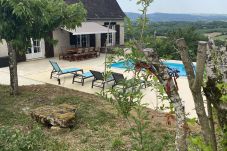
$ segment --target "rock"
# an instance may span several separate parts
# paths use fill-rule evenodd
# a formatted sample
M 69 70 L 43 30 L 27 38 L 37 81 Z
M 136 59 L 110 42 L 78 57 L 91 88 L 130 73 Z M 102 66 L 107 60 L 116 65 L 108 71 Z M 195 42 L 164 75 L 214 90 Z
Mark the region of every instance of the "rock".
M 40 107 L 36 109 L 32 110 L 31 114 L 32 118 L 36 120 L 36 121 L 48 126 L 53 127 L 51 126 L 63 128 L 73 127 L 75 124 L 76 117 L 75 110 L 76 112 L 76 108 L 74 105 L 64 104 L 60 104 L 62 105 L 54 106 L 48 106 Z
M 61 128 L 57 126 L 52 126 L 51 129 L 52 130 L 58 131 L 62 129 Z

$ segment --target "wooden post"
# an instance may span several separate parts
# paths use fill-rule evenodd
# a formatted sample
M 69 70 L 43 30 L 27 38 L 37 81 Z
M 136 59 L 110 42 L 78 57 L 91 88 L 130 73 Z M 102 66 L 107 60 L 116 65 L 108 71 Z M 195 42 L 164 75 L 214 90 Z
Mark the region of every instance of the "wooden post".
M 203 80 L 204 69 L 205 69 L 206 54 L 208 47 L 208 43 L 206 42 L 199 42 L 198 46 L 197 59 L 196 70 L 196 74 L 194 73 L 192 61 L 190 59 L 185 40 L 183 38 L 177 40 L 176 43 L 181 56 L 181 58 L 185 67 L 189 83 L 189 87 L 190 87 L 192 93 L 195 106 L 195 108 L 199 121 L 201 125 L 201 130 L 206 144 L 208 145 L 212 145 L 211 142 L 211 130 L 209 124 L 209 120 L 206 114 L 201 88 L 202 88 Z
M 217 86 L 218 82 L 225 82 L 226 79 L 222 76 L 222 72 L 220 72 L 220 66 L 222 66 L 225 61 L 221 61 L 221 60 L 225 60 L 227 56 L 227 51 L 223 51 L 225 52 L 221 54 L 218 51 L 214 45 L 212 45 L 212 42 L 209 42 L 209 48 L 211 49 L 208 49 L 207 54 L 206 66 L 207 76 L 206 87 L 205 85 L 204 90 L 207 100 L 209 100 L 215 109 L 216 109 L 218 118 L 219 124 L 223 132 L 225 129 L 225 125 L 227 125 L 227 103 L 223 103 L 221 100 L 222 93 Z

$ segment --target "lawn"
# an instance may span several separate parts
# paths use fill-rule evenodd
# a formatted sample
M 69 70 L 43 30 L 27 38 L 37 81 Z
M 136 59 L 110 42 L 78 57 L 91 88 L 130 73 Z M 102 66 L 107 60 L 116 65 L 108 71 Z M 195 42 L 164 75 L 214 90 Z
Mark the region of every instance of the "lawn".
M 21 143 L 24 143 L 28 146 L 34 143 L 43 150 L 70 150 L 74 151 L 76 150 L 81 151 L 85 150 L 87 151 L 104 150 L 102 151 L 114 150 L 118 151 L 125 150 L 131 150 L 130 135 L 129 127 L 126 122 L 116 111 L 109 102 L 95 95 L 85 93 L 60 87 L 51 85 L 25 86 L 20 87 L 21 94 L 16 97 L 9 96 L 9 87 L 0 85 L 0 139 L 3 139 L 15 132 Z M 30 113 L 31 109 L 46 105 L 58 105 L 64 103 L 72 104 L 77 106 L 77 122 L 75 127 L 68 129 L 53 130 L 43 126 L 32 120 Z M 151 123 L 150 124 L 150 128 L 147 132 L 152 134 L 154 139 L 151 140 L 155 150 L 170 150 L 174 148 L 174 134 L 175 126 L 174 122 L 170 125 L 166 126 L 166 118 L 164 113 L 159 112 L 147 109 Z M 4 146 L 6 148 L 10 146 L 9 141 L 4 141 L 0 142 L 0 150 L 4 150 Z M 15 139 L 13 134 L 11 143 L 16 143 Z M 18 144 L 14 145 L 14 149 L 18 147 Z M 36 142 L 33 142 L 34 138 L 36 138 Z M 11 151 L 12 149 L 12 144 L 11 145 Z

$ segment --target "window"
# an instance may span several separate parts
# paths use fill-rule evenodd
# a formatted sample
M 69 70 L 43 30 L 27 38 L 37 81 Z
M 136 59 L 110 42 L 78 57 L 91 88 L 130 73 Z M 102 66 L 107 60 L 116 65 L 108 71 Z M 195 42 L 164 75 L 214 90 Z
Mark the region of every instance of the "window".
M 114 37 L 115 33 L 109 33 L 108 36 L 108 44 L 109 46 L 113 46 L 114 44 Z M 111 29 L 115 30 L 115 25 L 111 25 L 110 28 Z
M 35 40 L 31 39 L 31 48 L 30 46 L 27 50 L 27 54 L 36 53 L 42 52 L 41 51 L 41 49 L 40 40 L 35 39 L 37 40 Z
M 76 47 L 81 47 L 80 44 L 81 44 L 80 40 L 81 40 L 80 36 L 76 36 Z
M 116 33 L 110 33 L 108 34 L 107 35 L 107 46 L 111 46 L 115 45 L 115 41 L 116 35 L 115 37 Z M 111 29 L 115 30 L 116 28 L 116 22 L 106 22 L 105 21 L 104 26 L 108 28 L 109 27 Z
M 108 44 L 111 45 L 113 44 L 113 35 L 114 34 L 110 33 L 109 33 L 108 37 L 109 35 L 108 40 Z
M 87 38 L 88 40 L 87 35 L 82 35 L 81 38 L 82 47 L 86 47 L 87 45 Z
M 32 48 L 30 46 L 27 50 L 27 54 L 31 54 L 32 52 Z
M 40 45 L 40 40 L 33 40 L 34 53 L 36 53 L 41 52 Z
M 75 38 L 75 42 L 72 44 L 71 42 L 71 45 L 74 45 L 78 48 L 83 47 L 89 47 L 90 45 L 90 39 L 89 35 L 77 35 Z

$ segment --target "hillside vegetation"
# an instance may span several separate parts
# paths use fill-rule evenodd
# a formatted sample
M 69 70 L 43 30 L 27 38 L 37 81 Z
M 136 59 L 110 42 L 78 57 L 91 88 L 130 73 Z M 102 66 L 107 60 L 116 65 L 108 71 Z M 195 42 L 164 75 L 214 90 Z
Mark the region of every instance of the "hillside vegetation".
M 162 22 L 179 21 L 194 21 L 192 22 L 199 21 L 227 21 L 227 15 L 213 14 L 179 14 L 161 13 L 154 13 L 150 14 L 147 14 L 148 19 L 154 22 Z M 127 12 L 125 13 L 130 19 L 135 20 L 141 15 L 137 13 Z
M 131 150 L 132 145 L 130 142 L 130 130 L 127 123 L 117 112 L 110 103 L 98 96 L 51 85 L 27 86 L 20 87 L 21 94 L 19 96 L 15 97 L 9 95 L 9 86 L 4 86 L 0 85 L 0 134 L 0 150 L 3 151 L 7 150 L 11 151 L 18 150 L 37 150 L 60 151 L 66 150 L 75 151 L 92 151 L 90 150 L 105 151 L 123 151 Z M 30 115 L 31 110 L 38 107 L 48 105 L 54 106 L 65 103 L 77 106 L 77 110 L 76 115 L 77 119 L 76 126 L 70 129 L 52 130 L 39 124 L 33 120 Z M 165 151 L 174 149 L 174 140 L 175 120 L 170 125 L 166 125 L 166 117 L 164 113 L 159 112 L 147 109 L 151 123 L 147 132 L 153 139 L 149 139 L 150 143 L 154 151 Z
M 149 21 L 146 30 L 144 34 L 148 37 L 151 37 L 146 39 L 149 43 L 149 47 L 154 48 L 158 51 L 161 58 L 168 59 L 180 60 L 180 56 L 175 48 L 175 40 L 184 37 L 189 46 L 190 52 L 190 56 L 194 62 L 196 59 L 197 47 L 198 41 L 207 41 L 209 36 L 215 40 L 217 46 L 223 46 L 226 44 L 227 32 L 227 22 L 221 21 L 213 21 L 209 22 L 205 21 L 191 22 L 182 21 L 162 22 L 157 22 Z M 139 29 L 135 28 L 130 28 L 131 26 L 136 28 L 137 24 L 135 21 L 132 21 L 126 20 L 126 41 L 129 41 L 133 37 L 137 37 L 139 34 Z

